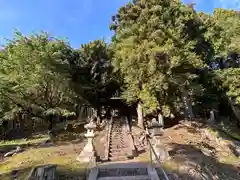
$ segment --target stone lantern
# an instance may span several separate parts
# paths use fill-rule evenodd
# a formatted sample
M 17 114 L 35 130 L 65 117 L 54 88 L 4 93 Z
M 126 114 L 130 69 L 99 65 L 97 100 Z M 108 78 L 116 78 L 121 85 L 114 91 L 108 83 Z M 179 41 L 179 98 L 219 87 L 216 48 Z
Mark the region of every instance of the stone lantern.
M 95 136 L 94 130 L 96 129 L 96 125 L 91 119 L 90 123 L 86 124 L 84 127 L 86 130 L 87 128 L 87 134 L 86 132 L 85 136 L 88 140 L 87 143 L 83 149 L 80 154 L 77 158 L 78 161 L 83 162 L 89 162 L 94 159 L 95 159 L 95 149 L 93 144 L 93 140 Z
M 162 125 L 154 118 L 153 118 L 151 123 L 152 133 L 153 137 L 160 136 L 162 136 L 163 132 Z
M 152 155 L 152 160 L 157 161 L 157 160 L 164 161 L 164 160 L 169 158 L 169 155 L 167 150 L 165 150 L 165 148 L 161 141 L 161 136 L 163 135 L 163 131 L 162 126 L 155 118 L 152 121 L 151 125 L 152 131 L 152 135 L 153 139 L 152 144 L 152 151 L 155 151 L 151 153 Z

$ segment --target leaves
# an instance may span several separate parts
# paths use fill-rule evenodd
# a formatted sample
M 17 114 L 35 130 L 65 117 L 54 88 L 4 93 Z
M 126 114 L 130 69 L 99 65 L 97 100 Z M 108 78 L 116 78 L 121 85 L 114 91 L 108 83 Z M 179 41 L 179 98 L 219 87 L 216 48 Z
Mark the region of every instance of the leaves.
M 240 17 L 237 11 L 222 9 L 215 9 L 213 15 L 195 11 L 192 5 L 186 5 L 178 0 L 134 0 L 119 9 L 116 15 L 112 17 L 112 22 L 110 28 L 114 33 L 111 44 L 107 45 L 103 40 L 97 40 L 81 45 L 80 49 L 75 50 L 65 41 L 51 37 L 44 32 L 27 36 L 23 35 L 19 32 L 15 32 L 14 38 L 8 42 L 0 53 L 0 118 L 9 119 L 20 113 L 27 113 L 36 118 L 43 118 L 49 115 L 71 116 L 77 114 L 76 110 L 78 106 L 85 105 L 98 109 L 118 90 L 122 91 L 122 97 L 130 104 L 140 102 L 145 112 L 150 113 L 160 107 L 164 115 L 168 117 L 172 112 L 180 114 L 185 104 L 192 105 L 194 110 L 208 108 L 218 107 L 222 98 L 230 97 L 236 104 L 240 103 L 239 83 L 240 53 Z
M 101 99 L 105 100 L 110 98 L 116 91 L 119 87 L 117 78 L 115 73 L 113 73 L 113 68 L 111 63 L 112 53 L 110 49 L 105 42 L 100 40 L 96 40 L 87 44 L 82 45 L 78 52 L 79 56 L 73 62 L 69 61 L 70 67 L 70 73 L 71 79 L 74 85 L 74 90 L 79 97 L 83 97 L 86 101 L 88 105 L 97 108 L 101 106 Z M 81 85 L 80 90 L 79 89 L 79 85 Z
M 48 40 L 50 39 L 49 35 L 45 33 L 35 34 L 28 37 L 23 36 L 20 32 L 16 32 L 14 39 L 8 42 L 0 54 L 0 60 L 2 65 L 0 68 L 0 87 L 1 85 L 0 95 L 5 108 L 3 117 L 5 118 L 9 117 L 13 118 L 14 110 L 17 107 L 22 109 L 22 111 L 29 112 L 38 117 L 39 111 L 49 111 L 60 106 L 67 108 L 66 105 L 70 103 L 71 105 L 71 99 L 74 95 L 73 91 L 68 87 L 69 80 L 64 76 L 54 70 L 52 63 L 56 63 L 59 59 L 64 58 L 65 49 L 69 47 L 60 40 Z
M 210 42 L 204 37 L 206 30 L 201 27 L 205 26 L 199 19 L 193 9 L 186 6 L 177 1 L 171 1 L 167 0 L 161 1 L 152 0 L 150 1 L 135 1 L 126 5 L 120 9 L 114 19 L 114 24 L 117 25 L 113 45 L 115 53 L 113 63 L 115 68 L 120 71 L 124 79 L 125 87 L 124 97 L 127 101 L 134 102 L 141 100 L 146 111 L 153 111 L 158 106 L 167 106 L 169 100 L 174 92 L 183 92 L 183 89 L 191 89 L 197 87 L 193 81 L 198 77 L 196 69 L 204 68 L 206 60 L 212 56 L 212 48 Z M 144 86 L 142 89 L 138 89 L 139 79 Z

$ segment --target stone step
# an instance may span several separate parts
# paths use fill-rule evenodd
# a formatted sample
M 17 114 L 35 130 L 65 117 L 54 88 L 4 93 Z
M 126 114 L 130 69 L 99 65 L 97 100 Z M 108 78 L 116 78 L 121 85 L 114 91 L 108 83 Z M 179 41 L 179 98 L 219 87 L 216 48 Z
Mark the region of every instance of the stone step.
M 128 153 L 126 152 L 109 152 L 109 157 L 116 157 L 127 156 Z
M 103 177 L 96 179 L 99 180 L 124 180 L 122 179 L 127 180 L 151 180 L 151 178 L 147 175 L 144 175 L 140 176 L 127 176 L 113 177 Z
M 98 177 L 122 176 L 135 176 L 144 175 L 148 175 L 148 170 L 146 166 L 147 165 L 142 166 L 142 167 L 137 164 L 136 163 L 134 167 L 132 164 L 126 164 L 126 163 L 121 165 L 121 162 L 120 164 L 120 168 L 116 163 L 114 166 L 114 163 L 111 167 L 107 168 L 103 168 L 99 169 L 99 172 Z
M 118 150 L 120 149 L 111 149 L 110 148 L 109 153 L 114 154 L 125 154 L 130 152 L 128 148 L 126 148 L 122 149 Z
M 117 157 L 109 157 L 109 160 L 112 161 L 124 161 L 129 159 L 125 156 L 119 156 Z
M 124 133 L 120 130 L 118 131 L 116 130 L 112 132 L 112 136 L 114 134 L 122 134 Z
M 110 142 L 110 146 L 118 146 L 123 147 L 125 143 L 126 144 L 127 143 L 119 141 L 118 142 L 114 141 L 115 142 Z M 126 146 L 126 145 L 125 144 L 125 146 Z
M 100 166 L 100 168 L 96 168 L 91 171 L 87 180 L 160 180 L 157 172 L 156 169 L 149 164 L 141 163 L 138 162 L 134 163 L 117 163 Z
M 132 159 L 133 157 L 131 153 L 129 152 L 110 152 L 109 155 L 109 157 L 124 157 L 128 159 Z
M 110 137 L 110 142 L 115 141 L 115 142 L 118 141 L 124 141 L 124 140 L 120 134 L 119 136 L 115 136 L 114 138 L 114 136 Z
M 117 135 L 119 136 L 114 136 L 110 137 L 110 142 L 115 141 L 125 141 L 127 140 L 123 139 L 121 135 Z
M 127 144 L 121 143 L 110 143 L 110 149 L 111 147 L 117 149 L 123 148 L 127 148 L 128 147 Z
M 120 137 L 118 138 L 123 137 L 123 134 L 119 133 L 114 133 L 116 134 L 113 133 L 109 136 L 112 137 L 116 138 Z
M 115 145 L 109 147 L 110 152 L 111 151 L 114 150 L 121 151 L 129 149 L 128 148 L 128 146 L 120 145 L 113 146 Z
M 118 157 L 125 156 L 123 157 L 127 156 L 128 153 L 124 152 L 111 152 L 110 154 L 109 152 L 109 157 Z
M 110 142 L 110 144 L 127 144 L 125 143 L 126 141 L 127 140 L 123 141 L 125 140 L 119 139 L 111 139 Z
M 119 139 L 117 140 L 123 139 L 122 135 L 111 135 L 110 138 L 112 140 L 114 140 Z
M 124 155 L 130 152 L 125 150 L 119 151 L 115 150 L 111 150 L 110 152 L 109 150 L 109 154 L 113 155 L 111 156 L 120 154 Z
M 117 142 L 121 141 L 124 142 L 128 140 L 121 138 L 123 137 L 117 137 L 113 138 L 110 138 L 110 142 Z
M 113 146 L 116 145 L 122 145 L 127 144 L 125 142 L 120 140 L 119 141 L 113 140 L 115 141 L 110 141 L 110 146 L 113 145 Z
M 122 151 L 127 152 L 129 151 L 129 148 L 128 147 L 118 148 L 114 148 L 110 147 L 109 150 L 109 152 L 124 152 Z
M 117 133 L 121 133 L 123 131 L 121 129 L 117 128 L 113 129 L 112 128 L 112 132 Z
M 110 137 L 115 138 L 120 138 L 125 139 L 128 138 L 124 136 L 124 134 L 119 133 L 121 134 L 113 134 L 113 132 L 110 136 Z

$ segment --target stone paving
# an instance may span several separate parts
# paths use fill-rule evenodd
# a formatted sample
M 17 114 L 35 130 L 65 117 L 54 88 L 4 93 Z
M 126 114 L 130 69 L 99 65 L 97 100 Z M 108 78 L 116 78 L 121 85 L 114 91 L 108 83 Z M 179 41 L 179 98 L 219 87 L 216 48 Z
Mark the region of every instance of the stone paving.
M 131 162 L 119 163 L 115 162 L 117 163 L 111 163 L 103 165 L 98 166 L 97 168 L 93 169 L 88 179 L 89 180 L 159 180 L 159 178 L 157 174 L 157 171 L 151 166 L 149 164 L 137 162 Z

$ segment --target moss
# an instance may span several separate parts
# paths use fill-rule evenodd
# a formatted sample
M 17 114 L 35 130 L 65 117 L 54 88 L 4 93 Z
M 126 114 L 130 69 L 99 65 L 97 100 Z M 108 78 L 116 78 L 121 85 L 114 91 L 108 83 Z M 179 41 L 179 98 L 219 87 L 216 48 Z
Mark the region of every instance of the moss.
M 222 128 L 220 130 L 222 131 L 229 136 L 236 140 L 240 141 L 240 134 L 234 133 L 236 132 L 231 132 L 231 130 Z
M 208 127 L 207 129 L 211 135 L 215 136 L 213 137 L 218 137 L 219 135 L 219 133 L 211 128 Z
M 165 170 L 169 172 L 173 172 L 178 171 L 178 167 L 179 165 L 175 162 L 171 160 L 167 160 L 169 161 L 165 161 L 163 164 L 164 171 Z
M 150 161 L 149 158 L 149 153 L 147 152 L 145 153 L 144 153 L 137 157 L 136 160 L 142 162 L 149 162 Z
M 4 141 L 0 141 L 0 148 L 6 146 L 11 146 L 11 145 L 15 146 L 20 145 L 35 144 L 42 142 L 48 139 L 49 137 L 46 135 L 34 135 L 36 136 L 32 136 L 31 139 L 20 139 L 8 141 L 9 140 Z
M 28 174 L 33 167 L 41 165 L 50 164 L 56 164 L 57 166 L 57 170 L 60 172 L 72 174 L 76 173 L 79 174 L 84 174 L 85 170 L 86 170 L 87 164 L 82 164 L 80 163 L 76 160 L 77 154 L 74 150 L 70 149 L 74 147 L 71 146 L 63 148 L 70 148 L 68 149 L 62 149 L 61 151 L 61 148 L 57 146 L 51 146 L 53 147 L 38 148 L 34 148 L 28 149 L 25 151 L 21 153 L 8 158 L 3 162 L 0 165 L 0 172 L 5 175 L 0 176 L 0 179 L 7 180 L 11 176 L 10 174 L 12 170 L 19 170 L 19 173 L 20 179 Z

